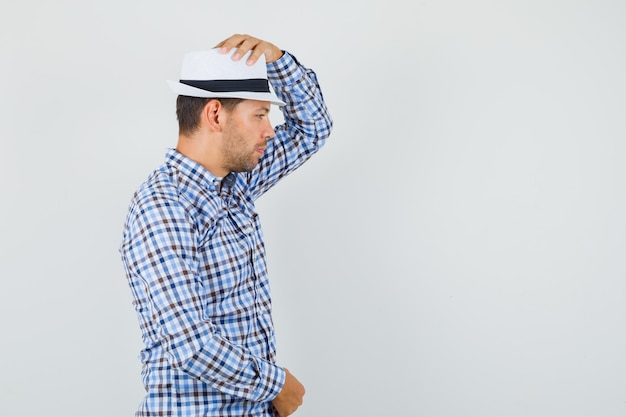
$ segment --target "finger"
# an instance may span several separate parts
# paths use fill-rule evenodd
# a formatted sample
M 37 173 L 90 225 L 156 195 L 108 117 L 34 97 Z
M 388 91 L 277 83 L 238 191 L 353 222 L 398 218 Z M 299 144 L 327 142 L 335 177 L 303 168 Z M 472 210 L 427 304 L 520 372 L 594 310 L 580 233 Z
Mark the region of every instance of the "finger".
M 251 55 L 248 59 L 247 62 L 248 65 L 253 65 L 258 60 L 261 55 L 265 55 L 265 59 L 267 63 L 273 62 L 279 59 L 284 53 L 278 47 L 271 43 L 266 41 L 260 41 L 255 46 Z
M 247 65 L 253 65 L 257 62 L 261 55 L 265 54 L 266 60 L 270 62 L 279 58 L 283 54 L 272 44 L 246 34 L 235 34 L 230 37 L 217 44 L 215 48 L 220 48 L 220 52 L 224 54 L 229 52 L 235 47 L 238 49 L 232 54 L 232 59 L 237 61 L 247 54 L 248 52 L 252 50 L 252 52 L 246 62 Z
M 222 53 L 228 53 L 232 48 L 236 47 L 241 44 L 248 35 L 242 34 L 234 34 L 227 38 L 222 41 L 215 46 L 220 48 Z
M 266 52 L 270 49 L 269 48 L 265 46 L 263 42 L 261 43 L 260 43 L 253 49 L 251 54 L 249 58 L 247 59 L 246 64 L 249 65 L 254 65 L 260 57 L 261 55 L 266 54 L 266 58 L 267 56 Z
M 234 54 L 232 55 L 233 60 L 238 60 L 245 55 L 251 50 L 253 50 L 253 54 L 256 53 L 256 49 L 261 42 L 259 39 L 251 37 L 247 37 L 242 40 Z M 254 60 L 258 59 L 258 55 Z

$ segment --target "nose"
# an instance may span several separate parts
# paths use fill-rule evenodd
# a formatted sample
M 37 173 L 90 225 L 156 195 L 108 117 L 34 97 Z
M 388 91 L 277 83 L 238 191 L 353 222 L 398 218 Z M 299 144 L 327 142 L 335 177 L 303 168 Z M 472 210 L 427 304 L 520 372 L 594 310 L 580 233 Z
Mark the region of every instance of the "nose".
M 265 138 L 270 139 L 274 137 L 275 136 L 275 132 L 268 117 L 267 117 L 266 122 L 264 129 L 264 132 Z

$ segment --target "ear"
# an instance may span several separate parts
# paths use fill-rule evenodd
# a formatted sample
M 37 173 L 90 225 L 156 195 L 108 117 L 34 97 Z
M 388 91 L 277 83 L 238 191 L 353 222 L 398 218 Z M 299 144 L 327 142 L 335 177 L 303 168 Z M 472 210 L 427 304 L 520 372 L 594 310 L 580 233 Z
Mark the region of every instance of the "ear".
M 223 130 L 226 114 L 225 110 L 222 105 L 220 101 L 216 99 L 211 99 L 205 106 L 203 109 L 202 116 L 203 122 L 208 126 L 210 130 L 217 132 L 221 132 Z

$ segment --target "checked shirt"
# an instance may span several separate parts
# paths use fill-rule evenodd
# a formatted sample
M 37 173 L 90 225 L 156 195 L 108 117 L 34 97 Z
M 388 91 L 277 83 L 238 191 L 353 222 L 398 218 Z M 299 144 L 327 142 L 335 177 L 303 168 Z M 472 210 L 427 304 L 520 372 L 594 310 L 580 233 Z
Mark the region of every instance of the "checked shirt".
M 276 137 L 269 141 L 263 157 L 251 173 L 231 173 L 223 178 L 216 177 L 203 167 L 173 149 L 167 151 L 164 163 L 139 188 L 132 199 L 126 221 L 120 251 L 140 326 L 144 345 L 139 357 L 143 365 L 142 376 L 147 393 L 135 416 L 274 416 L 271 400 L 279 393 L 285 378 L 284 370 L 275 364 L 275 341 L 272 321 L 270 292 L 260 223 L 253 202 L 286 175 L 300 166 L 323 145 L 333 125 L 314 72 L 304 67 L 286 51 L 278 61 L 267 64 L 268 77 L 275 92 L 287 105 L 282 108 L 285 124 L 275 127 Z

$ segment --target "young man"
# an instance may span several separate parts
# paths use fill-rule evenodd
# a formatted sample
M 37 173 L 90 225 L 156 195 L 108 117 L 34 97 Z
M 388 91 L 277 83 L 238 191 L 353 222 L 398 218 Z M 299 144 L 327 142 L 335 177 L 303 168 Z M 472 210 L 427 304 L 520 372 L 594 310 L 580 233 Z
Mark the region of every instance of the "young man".
M 330 133 L 332 124 L 314 72 L 304 67 L 290 54 L 270 43 L 247 35 L 233 35 L 211 50 L 189 53 L 184 58 L 180 81 L 169 84 L 177 95 L 177 113 L 180 132 L 176 149 L 167 150 L 165 161 L 139 188 L 131 201 L 120 250 L 141 328 L 144 345 L 140 355 L 147 394 L 136 416 L 288 416 L 302 403 L 304 388 L 292 374 L 275 363 L 275 343 L 271 312 L 271 302 L 260 223 L 254 209 L 254 201 L 285 176 L 297 168 L 321 147 Z M 271 103 L 281 106 L 286 123 L 273 129 L 268 118 Z

